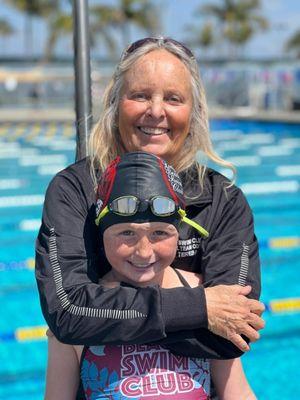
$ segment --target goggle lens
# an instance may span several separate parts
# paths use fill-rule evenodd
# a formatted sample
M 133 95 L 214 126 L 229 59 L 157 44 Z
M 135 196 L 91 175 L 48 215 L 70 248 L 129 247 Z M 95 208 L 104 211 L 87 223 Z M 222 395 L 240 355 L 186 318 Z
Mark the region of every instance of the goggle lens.
M 121 197 L 114 200 L 110 203 L 109 207 L 111 211 L 117 214 L 124 215 L 133 215 L 137 212 L 139 200 L 136 198 L 132 196 L 127 196 L 129 197 Z
M 109 205 L 109 209 L 113 212 L 120 215 L 129 216 L 134 215 L 138 211 L 141 201 L 134 196 L 125 196 L 113 200 Z M 168 216 L 174 214 L 176 210 L 176 206 L 175 202 L 171 199 L 162 196 L 155 197 L 145 203 L 149 203 L 153 214 L 157 216 Z
M 171 199 L 164 197 L 157 197 L 153 199 L 152 200 L 151 205 L 153 214 L 160 216 L 168 216 L 176 212 L 176 207 L 175 202 Z

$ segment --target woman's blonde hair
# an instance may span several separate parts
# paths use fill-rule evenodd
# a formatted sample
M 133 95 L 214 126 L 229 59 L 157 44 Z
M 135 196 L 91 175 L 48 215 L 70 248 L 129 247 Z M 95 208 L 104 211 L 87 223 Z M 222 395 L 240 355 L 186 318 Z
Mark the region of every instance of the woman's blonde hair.
M 189 178 L 189 170 L 193 167 L 197 167 L 200 184 L 203 188 L 203 182 L 206 166 L 199 163 L 196 158 L 197 152 L 200 151 L 207 157 L 216 163 L 224 167 L 231 168 L 235 177 L 235 168 L 231 163 L 227 162 L 218 156 L 213 149 L 209 131 L 208 116 L 206 98 L 202 82 L 200 77 L 198 65 L 195 57 L 191 56 L 181 44 L 174 41 L 163 38 L 157 38 L 143 44 L 130 53 L 124 52 L 110 82 L 109 83 L 104 93 L 102 115 L 92 131 L 89 142 L 89 152 L 91 160 L 91 172 L 96 185 L 96 170 L 103 171 L 116 156 L 122 154 L 126 151 L 122 142 L 117 125 L 118 111 L 125 74 L 134 64 L 141 57 L 152 51 L 163 49 L 168 51 L 180 59 L 189 71 L 191 76 L 191 81 L 193 104 L 190 122 L 190 130 L 183 145 L 174 159 L 167 161 L 179 172 L 185 171 L 187 179 Z

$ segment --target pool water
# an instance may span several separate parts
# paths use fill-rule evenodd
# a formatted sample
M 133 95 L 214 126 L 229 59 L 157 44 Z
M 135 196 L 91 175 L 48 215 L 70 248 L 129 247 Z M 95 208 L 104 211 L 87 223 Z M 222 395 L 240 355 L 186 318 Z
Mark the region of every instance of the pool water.
M 221 156 L 235 163 L 238 170 L 237 183 L 244 191 L 253 210 L 261 252 L 263 289 L 261 298 L 271 309 L 265 313 L 266 327 L 261 336 L 261 340 L 252 345 L 252 350 L 242 358 L 248 378 L 259 399 L 283 399 L 296 400 L 300 399 L 299 371 L 300 335 L 299 303 L 294 302 L 288 307 L 287 298 L 300 298 L 299 272 L 300 263 L 300 126 L 295 124 L 247 122 L 218 120 L 211 123 L 215 148 Z M 36 328 L 24 332 L 25 327 L 34 328 L 45 324 L 40 310 L 33 270 L 34 242 L 39 227 L 44 194 L 48 183 L 55 173 L 74 161 L 75 147 L 75 132 L 73 126 L 67 123 L 2 123 L 0 130 L 0 297 L 1 304 L 0 335 L 0 399 L 27 399 L 34 400 L 43 398 L 47 343 Z M 282 307 L 281 313 L 273 307 L 276 299 Z M 227 174 L 222 168 L 215 168 Z

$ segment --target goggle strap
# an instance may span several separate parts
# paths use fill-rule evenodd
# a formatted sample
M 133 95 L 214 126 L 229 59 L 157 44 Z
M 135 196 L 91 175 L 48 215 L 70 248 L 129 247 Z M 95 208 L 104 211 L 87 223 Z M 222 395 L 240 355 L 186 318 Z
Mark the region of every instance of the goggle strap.
M 109 208 L 107 205 L 100 213 L 98 216 L 95 220 L 96 225 L 98 226 L 100 222 L 101 219 L 108 213 L 109 213 Z
M 192 220 L 187 217 L 186 218 L 186 213 L 183 209 L 179 209 L 178 212 L 182 219 L 182 221 L 186 223 L 196 229 L 200 234 L 206 238 L 209 237 L 209 232 L 204 229 L 201 225 Z

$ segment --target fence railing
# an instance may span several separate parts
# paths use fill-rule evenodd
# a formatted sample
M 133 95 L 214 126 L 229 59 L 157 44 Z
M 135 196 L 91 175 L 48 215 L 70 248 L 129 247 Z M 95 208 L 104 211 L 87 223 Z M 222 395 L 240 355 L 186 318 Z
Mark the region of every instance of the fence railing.
M 243 63 L 204 64 L 200 66 L 202 77 L 206 91 L 209 105 L 217 105 L 225 108 L 246 107 L 262 110 L 300 110 L 300 62 L 288 63 L 274 63 L 267 66 L 263 63 Z M 18 67 L 12 66 L 0 67 L 0 107 L 33 108 L 73 108 L 74 98 L 74 76 L 72 64 L 65 66 L 49 65 L 41 67 L 31 66 Z M 104 89 L 112 74 L 113 66 L 97 64 L 92 65 L 92 97 L 94 110 L 99 110 Z

